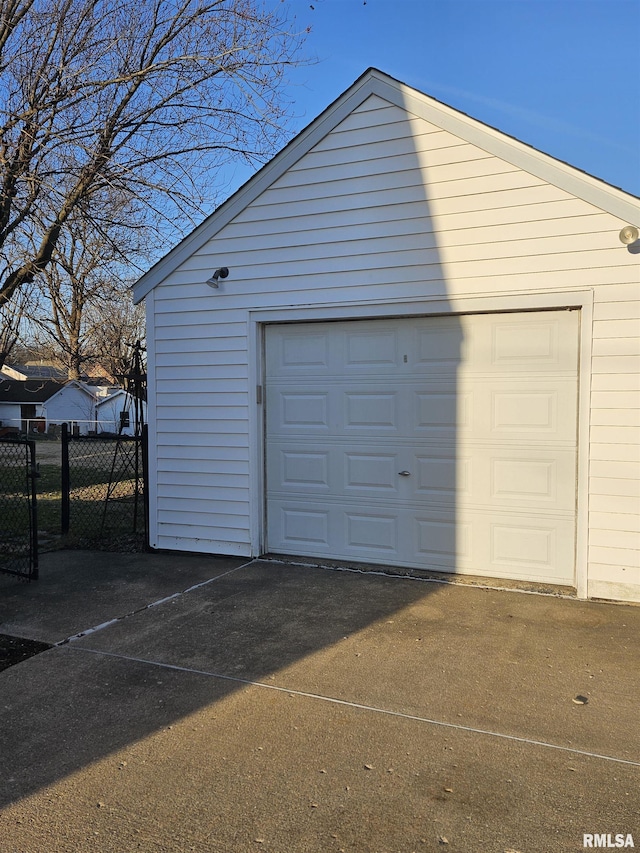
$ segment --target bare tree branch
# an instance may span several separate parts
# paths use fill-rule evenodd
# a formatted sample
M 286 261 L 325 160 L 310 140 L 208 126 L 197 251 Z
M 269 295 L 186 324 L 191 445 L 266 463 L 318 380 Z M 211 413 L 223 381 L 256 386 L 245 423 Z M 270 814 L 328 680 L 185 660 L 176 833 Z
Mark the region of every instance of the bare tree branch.
M 282 97 L 286 71 L 295 61 L 301 38 L 291 28 L 284 2 L 255 0 L 0 0 L 0 302 L 1 306 L 55 262 L 57 247 L 69 228 L 76 234 L 79 214 L 107 237 L 100 223 L 106 195 L 118 194 L 129 202 L 123 206 L 138 227 L 157 228 L 160 218 L 179 231 L 178 217 L 201 218 L 208 188 L 215 187 L 215 171 L 227 157 L 243 156 L 257 163 L 267 158 L 282 142 L 289 106 Z

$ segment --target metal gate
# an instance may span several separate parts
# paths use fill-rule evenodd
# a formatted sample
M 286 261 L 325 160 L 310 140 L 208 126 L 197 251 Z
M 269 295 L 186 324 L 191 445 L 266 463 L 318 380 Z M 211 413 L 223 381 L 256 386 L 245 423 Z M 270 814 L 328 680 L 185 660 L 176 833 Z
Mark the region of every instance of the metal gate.
M 142 427 L 142 434 L 131 436 L 70 436 L 67 425 L 63 423 L 61 453 L 62 533 L 87 547 L 109 542 L 113 545 L 123 542 L 123 536 L 147 541 L 146 484 L 146 427 Z
M 0 572 L 15 575 L 28 580 L 35 580 L 38 576 L 37 508 L 35 482 L 37 476 L 35 442 L 21 439 L 0 439 Z

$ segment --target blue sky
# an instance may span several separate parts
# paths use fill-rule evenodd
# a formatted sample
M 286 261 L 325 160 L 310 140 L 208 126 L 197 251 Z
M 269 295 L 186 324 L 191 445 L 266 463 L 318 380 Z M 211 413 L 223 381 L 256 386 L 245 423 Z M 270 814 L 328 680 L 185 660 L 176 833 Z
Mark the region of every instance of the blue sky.
M 317 57 L 317 63 L 293 70 L 290 90 L 298 114 L 291 129 L 299 132 L 371 65 L 468 114 L 633 194 L 640 195 L 640 0 L 365 0 L 287 0 L 300 28 L 312 26 L 305 45 L 305 54 Z

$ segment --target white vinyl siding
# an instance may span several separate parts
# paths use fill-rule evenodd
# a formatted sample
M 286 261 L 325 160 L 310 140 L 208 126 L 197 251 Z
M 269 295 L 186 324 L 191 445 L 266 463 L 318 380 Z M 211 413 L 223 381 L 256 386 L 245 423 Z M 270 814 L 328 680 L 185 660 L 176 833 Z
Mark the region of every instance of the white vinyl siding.
M 352 306 L 352 317 L 367 316 L 366 305 L 421 300 L 448 300 L 521 294 L 550 294 L 593 291 L 593 345 L 591 399 L 591 486 L 587 501 L 591 516 L 589 594 L 607 596 L 625 582 L 640 591 L 638 556 L 619 533 L 637 533 L 640 485 L 637 431 L 640 315 L 638 258 L 617 240 L 625 221 L 373 94 L 157 285 L 149 302 L 149 328 L 154 334 L 157 465 L 156 547 L 251 555 L 250 507 L 257 499 L 249 487 L 249 418 L 255 415 L 254 383 L 248 357 L 248 311 L 296 306 L 322 311 L 324 306 Z M 216 291 L 204 284 L 213 270 L 224 264 L 232 272 Z M 175 490 L 178 485 L 188 490 L 188 509 Z
M 590 472 L 590 504 L 589 593 L 595 596 L 616 597 L 614 590 L 635 586 L 640 590 L 640 305 L 638 298 L 638 286 L 626 290 L 617 288 L 612 301 L 596 302 L 594 310 L 592 417 L 592 458 Z

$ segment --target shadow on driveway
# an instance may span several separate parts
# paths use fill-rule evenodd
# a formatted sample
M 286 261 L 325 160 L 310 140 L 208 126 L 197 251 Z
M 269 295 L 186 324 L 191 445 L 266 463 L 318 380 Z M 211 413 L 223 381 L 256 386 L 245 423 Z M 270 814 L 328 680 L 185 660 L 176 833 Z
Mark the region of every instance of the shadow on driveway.
M 640 765 L 637 731 L 640 609 L 344 571 L 186 555 L 122 555 L 63 552 L 49 556 L 38 586 L 2 585 L 0 631 L 54 643 L 87 632 L 0 674 L 3 825 L 12 850 L 90 850 L 305 851 L 442 849 L 463 850 L 564 851 L 582 849 L 582 832 L 640 832 L 637 791 Z

